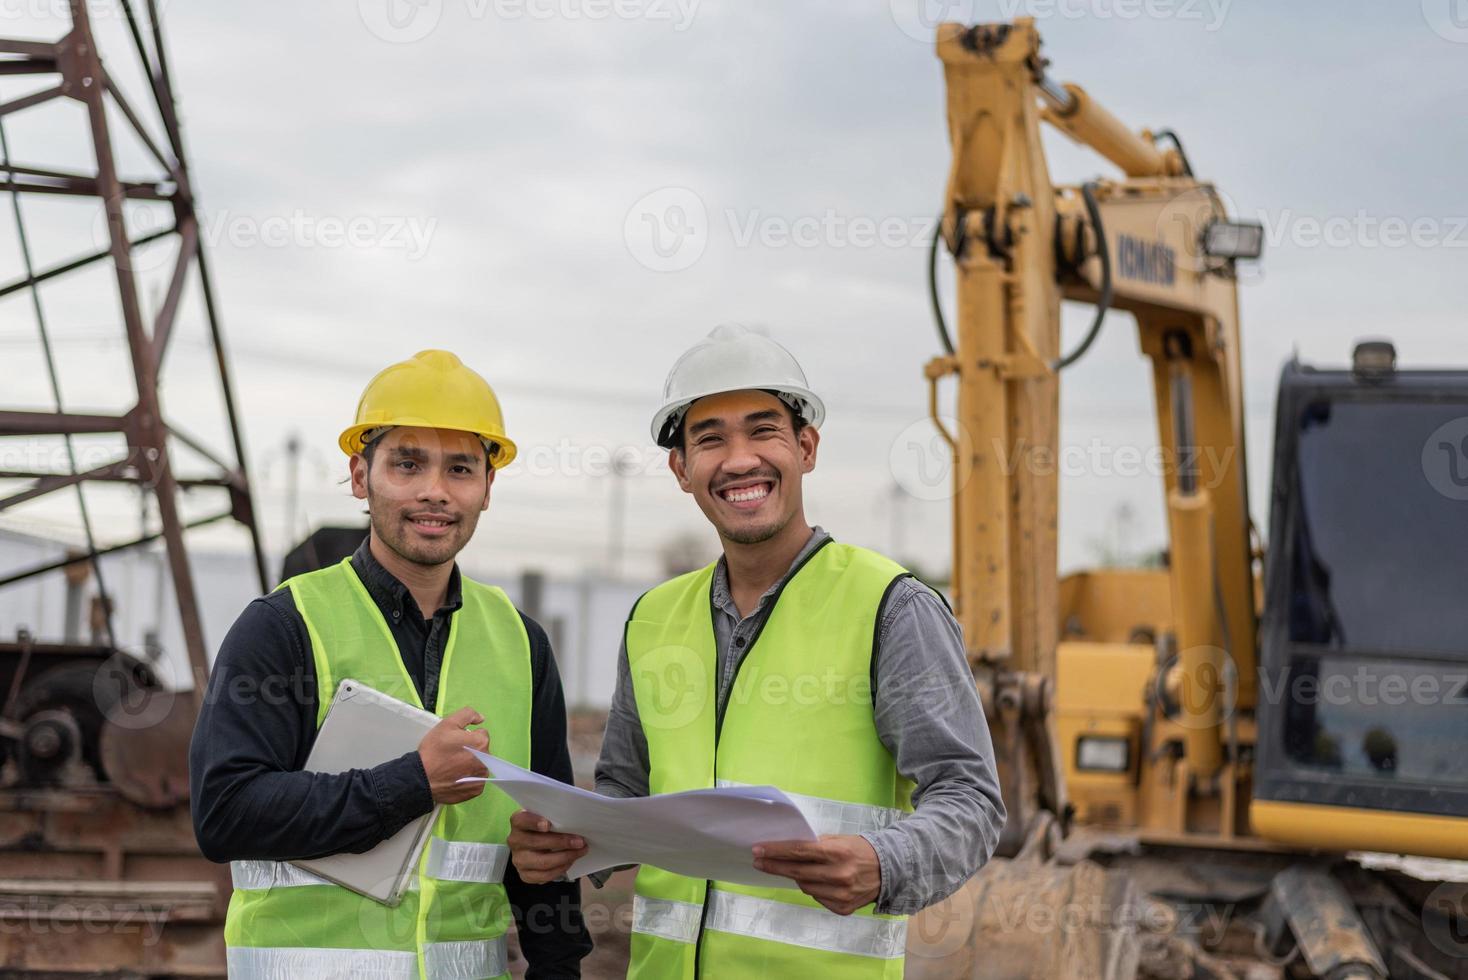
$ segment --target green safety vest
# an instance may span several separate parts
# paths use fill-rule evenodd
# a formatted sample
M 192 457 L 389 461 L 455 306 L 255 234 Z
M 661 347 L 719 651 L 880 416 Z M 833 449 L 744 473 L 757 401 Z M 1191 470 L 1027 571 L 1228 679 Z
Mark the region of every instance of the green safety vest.
M 744 649 L 722 721 L 717 716 L 718 664 L 711 597 L 714 565 L 659 585 L 639 599 L 626 625 L 626 651 L 637 707 L 648 745 L 650 793 L 659 794 L 720 786 L 775 785 L 791 797 L 819 835 L 881 831 L 912 811 L 912 782 L 901 776 L 877 733 L 873 709 L 872 663 L 878 613 L 888 589 L 908 572 L 874 552 L 828 541 L 805 560 L 777 596 L 762 632 Z M 750 980 L 758 978 L 897 980 L 903 976 L 906 918 L 876 914 L 872 904 L 847 917 L 837 916 L 794 887 L 757 887 L 693 879 L 644 865 L 636 877 L 629 980 Z
M 278 980 L 289 977 L 373 978 L 379 980 L 473 980 L 508 976 L 505 935 L 512 916 L 502 881 L 509 853 L 505 843 L 515 802 L 491 785 L 476 799 L 441 809 L 422 853 L 416 877 L 397 907 L 388 907 L 282 861 L 232 861 L 233 890 L 225 925 L 229 976 L 246 980 Z M 525 768 L 529 766 L 531 679 L 529 640 L 519 613 L 501 590 L 470 581 L 462 577 L 463 605 L 453 616 L 442 662 L 435 713 L 442 717 L 467 704 L 482 712 L 495 754 Z M 286 581 L 308 631 L 320 694 L 318 729 L 338 683 L 349 677 L 419 708 L 423 706 L 384 618 L 348 560 Z

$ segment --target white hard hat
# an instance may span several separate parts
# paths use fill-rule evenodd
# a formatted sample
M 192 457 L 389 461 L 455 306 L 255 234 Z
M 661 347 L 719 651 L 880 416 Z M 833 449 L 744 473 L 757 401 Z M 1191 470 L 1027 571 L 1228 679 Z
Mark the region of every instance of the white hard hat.
M 714 394 L 753 389 L 773 392 L 790 406 L 807 424 L 818 428 L 824 420 L 825 410 L 822 401 L 808 388 L 806 378 L 795 357 L 766 334 L 738 324 L 725 324 L 715 327 L 707 336 L 684 353 L 673 366 L 664 385 L 663 402 L 652 421 L 651 430 L 654 441 L 664 448 L 672 448 L 674 436 L 689 406 L 698 399 Z

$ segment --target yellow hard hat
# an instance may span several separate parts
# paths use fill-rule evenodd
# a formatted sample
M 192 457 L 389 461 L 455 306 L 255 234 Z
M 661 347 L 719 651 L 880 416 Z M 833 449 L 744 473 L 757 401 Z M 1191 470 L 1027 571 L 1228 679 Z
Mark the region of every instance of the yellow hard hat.
M 447 429 L 473 433 L 499 447 L 488 462 L 497 470 L 511 462 L 517 453 L 516 445 L 505 435 L 501 407 L 493 390 L 481 376 L 466 366 L 454 354 L 441 350 L 425 350 L 378 373 L 367 385 L 358 404 L 355 423 L 342 432 L 338 445 L 349 455 L 363 451 L 365 434 L 384 427 L 407 426 Z

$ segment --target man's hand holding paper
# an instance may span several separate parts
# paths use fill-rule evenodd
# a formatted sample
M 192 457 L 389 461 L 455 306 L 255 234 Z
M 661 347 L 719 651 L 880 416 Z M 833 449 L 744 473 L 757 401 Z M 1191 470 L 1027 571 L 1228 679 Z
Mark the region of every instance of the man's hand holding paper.
M 511 816 L 511 831 L 507 839 L 515 866 L 523 881 L 532 884 L 543 884 L 566 876 L 573 864 L 587 854 L 585 839 L 576 835 L 553 832 L 550 821 L 538 814 L 522 810 Z
M 460 751 L 463 747 L 487 752 L 489 745 L 489 735 L 483 730 L 469 730 L 468 726 L 485 722 L 481 713 L 469 706 L 465 706 L 446 717 L 427 733 L 419 744 L 418 751 L 435 804 L 458 804 L 477 797 L 482 791 L 482 783 L 461 782 L 462 777 L 482 776 L 484 767 Z
M 759 886 L 786 886 L 787 879 L 754 868 L 754 846 L 771 841 L 817 843 L 817 836 L 795 804 L 775 787 L 730 787 L 625 799 L 608 798 L 542 777 L 493 756 L 471 750 L 490 772 L 492 782 L 528 811 L 513 818 L 509 844 L 518 868 L 527 881 L 551 880 L 564 874 L 575 877 L 623 865 L 648 864 L 691 877 Z
M 753 848 L 754 868 L 791 879 L 805 893 L 831 911 L 845 916 L 875 901 L 880 893 L 881 871 L 879 859 L 872 845 L 861 835 L 826 835 L 815 841 L 783 841 L 758 844 Z

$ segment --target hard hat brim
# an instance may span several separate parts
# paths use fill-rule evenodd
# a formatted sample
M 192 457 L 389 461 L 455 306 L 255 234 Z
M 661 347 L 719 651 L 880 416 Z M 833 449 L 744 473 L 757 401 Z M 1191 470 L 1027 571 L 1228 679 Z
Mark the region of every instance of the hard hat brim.
M 821 399 L 806 387 L 786 384 L 772 384 L 753 387 L 747 385 L 714 389 L 680 397 L 665 403 L 654 416 L 650 431 L 654 443 L 666 449 L 675 448 L 664 440 L 663 431 L 672 417 L 684 412 L 697 401 L 707 397 L 741 391 L 774 391 L 791 396 L 802 402 L 807 410 L 800 413 L 805 423 L 818 430 L 825 419 L 825 408 Z
M 514 442 L 501 433 L 481 431 L 474 429 L 428 424 L 423 419 L 400 419 L 353 425 L 344 430 L 339 437 L 338 446 L 349 456 L 363 452 L 365 445 L 363 435 L 375 429 L 403 426 L 441 429 L 466 432 L 495 443 L 500 449 L 489 460 L 489 465 L 497 471 L 508 465 L 517 456 L 518 448 Z

